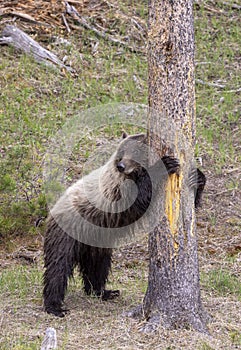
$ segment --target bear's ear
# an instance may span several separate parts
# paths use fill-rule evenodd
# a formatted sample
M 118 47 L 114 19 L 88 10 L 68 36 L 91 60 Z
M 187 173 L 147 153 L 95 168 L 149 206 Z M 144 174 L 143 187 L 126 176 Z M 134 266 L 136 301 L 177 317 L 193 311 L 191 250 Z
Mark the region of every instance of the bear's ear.
M 123 132 L 122 135 L 122 139 L 124 139 L 128 137 L 128 134 L 125 132 Z

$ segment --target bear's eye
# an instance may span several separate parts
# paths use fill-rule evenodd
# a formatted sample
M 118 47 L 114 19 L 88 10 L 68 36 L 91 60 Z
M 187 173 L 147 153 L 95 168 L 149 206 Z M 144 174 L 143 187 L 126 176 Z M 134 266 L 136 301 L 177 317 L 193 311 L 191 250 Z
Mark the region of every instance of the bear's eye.
M 117 153 L 116 158 L 116 159 L 118 162 L 121 161 L 124 155 L 124 152 L 121 151 Z

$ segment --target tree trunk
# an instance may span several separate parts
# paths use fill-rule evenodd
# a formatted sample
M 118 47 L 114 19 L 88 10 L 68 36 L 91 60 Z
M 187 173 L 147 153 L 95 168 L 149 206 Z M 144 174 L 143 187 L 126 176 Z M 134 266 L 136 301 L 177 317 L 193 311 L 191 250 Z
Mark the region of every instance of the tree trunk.
M 149 66 L 149 106 L 154 113 L 150 112 L 149 128 L 150 126 L 150 146 L 162 156 L 166 152 L 174 154 L 180 161 L 180 173 L 169 176 L 166 186 L 165 212 L 158 225 L 149 237 L 149 250 L 150 258 L 148 288 L 144 299 L 143 308 L 144 314 L 148 321 L 143 330 L 147 332 L 155 330 L 160 323 L 167 328 L 191 327 L 202 332 L 207 332 L 206 326 L 207 318 L 203 310 L 200 296 L 199 273 L 195 219 L 194 201 L 193 196 L 188 188 L 188 175 L 192 166 L 190 162 L 193 156 L 181 140 L 177 130 L 181 130 L 182 135 L 189 145 L 192 153 L 195 139 L 195 103 L 194 80 L 194 51 L 193 0 L 149 0 L 149 48 L 148 52 Z M 161 133 L 161 122 L 164 118 L 175 126 L 173 131 L 175 142 L 171 144 L 166 138 L 160 142 L 156 136 Z

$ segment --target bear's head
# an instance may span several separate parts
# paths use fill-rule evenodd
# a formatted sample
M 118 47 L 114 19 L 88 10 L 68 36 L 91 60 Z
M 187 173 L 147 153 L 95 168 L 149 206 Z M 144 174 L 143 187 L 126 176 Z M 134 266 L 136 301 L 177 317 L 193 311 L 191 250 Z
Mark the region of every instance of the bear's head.
M 114 163 L 116 168 L 118 172 L 128 177 L 140 173 L 143 169 L 147 167 L 148 162 L 148 155 L 147 136 L 144 134 L 137 134 L 128 136 L 125 132 L 123 135 L 123 139 L 119 145 L 116 152 L 115 157 Z

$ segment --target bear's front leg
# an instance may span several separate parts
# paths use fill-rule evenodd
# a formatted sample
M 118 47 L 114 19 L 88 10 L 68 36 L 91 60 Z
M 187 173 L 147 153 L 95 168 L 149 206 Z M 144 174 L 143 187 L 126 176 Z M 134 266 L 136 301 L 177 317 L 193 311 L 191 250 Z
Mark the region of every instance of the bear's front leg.
M 46 312 L 59 317 L 64 317 L 67 311 L 62 307 L 68 282 L 68 278 L 72 276 L 74 267 L 76 264 L 76 241 L 62 230 L 52 219 L 51 225 L 49 224 L 44 243 L 44 259 L 45 265 L 43 298 L 44 296 L 44 307 Z

